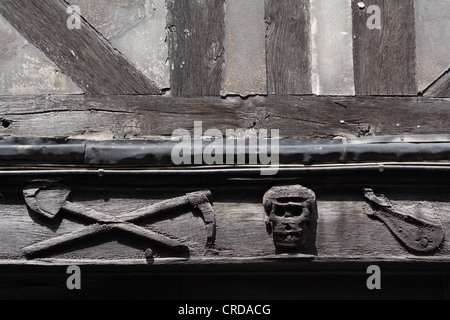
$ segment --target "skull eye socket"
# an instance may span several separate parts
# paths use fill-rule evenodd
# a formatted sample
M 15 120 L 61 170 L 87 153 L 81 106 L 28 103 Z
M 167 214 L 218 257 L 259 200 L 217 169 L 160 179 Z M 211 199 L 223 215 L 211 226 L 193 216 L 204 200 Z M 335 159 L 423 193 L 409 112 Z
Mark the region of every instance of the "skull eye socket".
M 304 202 L 308 200 L 307 198 L 297 197 L 278 197 L 276 200 L 277 202 L 282 203 L 290 203 L 294 202 L 295 203 L 300 203 Z
M 281 206 L 277 206 L 276 204 L 273 208 L 272 212 L 277 216 L 281 217 L 284 216 L 285 212 L 284 208 Z
M 284 205 L 276 204 L 275 206 L 274 204 L 272 211 L 275 215 L 280 217 L 287 216 L 297 217 L 302 215 L 303 211 L 301 206 L 288 204 L 289 205 Z
M 291 216 L 300 216 L 302 213 L 302 207 L 295 205 L 296 206 L 292 205 L 291 206 L 287 206 L 287 210 Z

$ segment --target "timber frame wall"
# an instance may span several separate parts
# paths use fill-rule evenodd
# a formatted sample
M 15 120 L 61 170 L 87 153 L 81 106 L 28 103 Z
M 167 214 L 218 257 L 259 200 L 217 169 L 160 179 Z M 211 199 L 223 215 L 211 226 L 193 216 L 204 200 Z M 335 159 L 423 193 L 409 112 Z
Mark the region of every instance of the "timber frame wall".
M 79 33 L 66 28 L 68 2 L 61 0 L 0 0 L 0 14 L 46 56 L 85 93 L 75 95 L 0 96 L 0 278 L 3 282 L 0 298 L 82 297 L 65 289 L 66 267 L 73 264 L 80 265 L 85 275 L 82 293 L 84 298 L 123 297 L 118 291 L 110 291 L 111 284 L 136 291 L 128 298 L 181 299 L 232 298 L 449 298 L 450 292 L 450 74 L 447 69 L 424 90 L 418 88 L 414 0 L 365 1 L 382 8 L 383 34 L 366 28 L 367 14 L 363 14 L 355 1 L 349 1 L 352 62 L 344 61 L 338 66 L 350 65 L 353 85 L 348 86 L 345 79 L 334 88 L 327 87 L 334 75 L 325 75 L 319 60 L 314 62 L 310 51 L 319 49 L 310 28 L 318 0 L 248 1 L 248 23 L 262 24 L 262 30 L 250 32 L 246 38 L 230 37 L 230 33 L 245 29 L 234 0 L 167 0 L 167 40 L 170 68 L 170 88 L 159 88 L 83 18 Z M 209 165 L 176 166 L 171 162 L 172 134 L 179 127 L 192 133 L 196 121 L 202 121 L 202 130 L 242 130 L 247 138 L 263 130 L 280 129 L 280 169 L 275 176 L 260 175 L 261 165 Z M 272 236 L 267 232 L 263 196 L 271 187 L 299 185 L 315 191 L 318 212 L 313 225 L 314 241 L 303 253 L 277 254 Z M 422 240 L 411 237 L 406 243 L 382 221 L 369 216 L 366 188 L 389 199 L 394 209 L 442 228 L 444 237 L 432 252 L 415 252 L 407 243 Z M 372 292 L 365 288 L 367 266 L 378 264 L 385 273 L 382 291 Z M 149 207 L 159 214 L 137 221 L 122 216 Z M 208 189 L 213 199 L 191 200 L 188 195 Z M 211 205 L 215 220 L 202 210 L 202 205 Z M 239 52 L 251 37 L 248 56 Z M 190 206 L 167 204 L 184 198 Z M 400 219 L 395 226 L 408 226 L 408 219 Z M 61 244 L 53 246 L 52 241 L 62 240 Z M 308 285 L 308 293 L 298 289 Z M 262 43 L 263 53 L 256 51 Z M 417 287 L 407 284 L 416 281 Z

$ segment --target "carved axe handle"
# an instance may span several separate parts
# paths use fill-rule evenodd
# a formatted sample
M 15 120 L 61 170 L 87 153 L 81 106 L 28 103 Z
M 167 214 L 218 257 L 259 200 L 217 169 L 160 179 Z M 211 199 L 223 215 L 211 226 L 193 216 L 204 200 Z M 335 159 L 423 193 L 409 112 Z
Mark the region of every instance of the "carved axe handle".
M 74 215 L 81 217 L 90 219 L 100 223 L 115 223 L 120 222 L 113 216 L 106 214 L 100 212 L 88 207 L 68 201 L 63 203 L 61 209 L 69 212 Z
M 103 233 L 112 229 L 112 225 L 102 224 L 93 224 L 83 228 L 79 230 L 57 236 L 37 243 L 26 247 L 23 249 L 25 256 L 33 256 L 45 251 L 53 250 L 53 249 L 67 245 L 75 241 L 79 241 L 89 237 Z
M 179 252 L 189 252 L 189 248 L 178 241 L 159 234 L 150 230 L 128 223 L 100 224 L 96 223 L 85 227 L 79 230 L 65 234 L 28 246 L 23 249 L 26 256 L 33 256 L 45 251 L 47 251 L 90 237 L 112 230 L 120 230 L 140 237 L 144 239 L 158 243 Z
M 147 219 L 162 213 L 169 211 L 183 208 L 191 205 L 186 196 L 181 196 L 179 197 L 173 198 L 165 200 L 143 207 L 122 215 L 118 216 L 117 219 L 124 222 L 136 222 Z
M 187 206 L 190 206 L 199 211 L 206 225 L 207 233 L 207 246 L 212 247 L 215 241 L 216 225 L 214 211 L 212 205 L 212 196 L 210 190 L 203 190 L 205 191 L 200 191 L 189 193 L 183 196 L 173 198 L 161 201 L 145 207 L 138 209 L 126 214 L 117 217 L 118 221 L 131 222 L 135 222 L 149 218 L 167 211 L 183 208 Z

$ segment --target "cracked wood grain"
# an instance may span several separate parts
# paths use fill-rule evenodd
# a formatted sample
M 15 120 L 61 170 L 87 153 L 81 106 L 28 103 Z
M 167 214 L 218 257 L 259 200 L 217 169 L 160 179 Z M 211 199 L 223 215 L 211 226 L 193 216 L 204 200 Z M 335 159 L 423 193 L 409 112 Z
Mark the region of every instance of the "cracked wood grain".
M 370 5 L 377 5 L 380 9 L 381 29 L 368 29 L 367 20 L 374 14 L 367 12 L 369 5 L 363 10 L 358 8 L 358 1 L 353 0 L 352 6 L 353 14 L 353 43 L 355 87 L 357 95 L 416 95 L 418 91 L 416 83 L 416 64 L 415 23 L 414 0 L 404 0 L 392 1 L 376 0 L 370 1 Z
M 214 128 L 221 130 L 225 135 L 226 129 L 279 129 L 281 138 L 352 137 L 370 135 L 449 134 L 450 104 L 449 99 L 435 99 L 404 97 L 333 97 L 270 96 L 244 99 L 237 98 L 203 97 L 189 98 L 146 96 L 58 96 L 48 97 L 0 97 L 0 118 L 9 125 L 0 125 L 0 135 L 58 137 L 74 136 L 89 132 L 109 132 L 117 139 L 121 138 L 159 136 L 170 137 L 175 129 L 181 128 L 192 130 L 195 121 L 203 121 L 203 131 Z
M 167 19 L 169 54 L 169 60 L 171 72 L 171 94 L 175 96 L 216 96 L 220 94 L 221 83 L 224 60 L 224 51 L 223 44 L 224 34 L 225 0 L 192 1 L 188 0 L 167 1 L 169 14 Z
M 446 98 L 450 97 L 450 69 L 449 69 L 440 77 L 432 84 L 427 88 L 424 94 L 425 97 L 436 98 Z
M 312 94 L 311 82 L 310 31 L 309 1 L 285 0 L 287 1 L 267 0 L 265 4 L 265 20 L 267 25 L 266 38 L 267 78 L 269 94 Z
M 140 222 L 141 226 L 160 234 L 178 239 L 192 248 L 190 257 L 192 261 L 185 259 L 166 260 L 160 259 L 173 257 L 173 252 L 163 250 L 144 240 L 133 237 L 121 232 L 108 238 L 83 238 L 90 233 L 82 233 L 80 242 L 55 252 L 48 258 L 91 260 L 115 263 L 122 259 L 140 259 L 145 262 L 144 250 L 150 247 L 156 254 L 155 263 L 168 264 L 216 264 L 226 263 L 235 264 L 252 263 L 261 264 L 281 261 L 274 256 L 275 249 L 272 237 L 267 231 L 265 225 L 265 214 L 262 199 L 263 193 L 280 181 L 242 181 L 231 188 L 229 184 L 217 184 L 216 179 L 203 182 L 203 187 L 210 187 L 215 200 L 214 209 L 218 229 L 214 254 L 209 254 L 204 245 L 205 229 L 204 222 L 188 210 L 186 214 L 161 217 Z M 340 190 L 328 187 L 323 179 L 315 180 L 309 184 L 316 194 L 318 210 L 316 245 L 317 253 L 313 260 L 320 259 L 324 262 L 332 263 L 338 261 L 354 262 L 380 259 L 386 261 L 421 261 L 424 257 L 407 251 L 383 223 L 369 218 L 364 210 L 366 203 L 358 184 L 351 184 Z M 19 190 L 2 185 L 1 190 L 3 197 L 0 203 L 0 264 L 6 260 L 24 260 L 23 248 L 46 240 L 79 230 L 81 221 L 70 219 L 66 214 L 55 220 L 49 220 L 28 210 Z M 192 186 L 162 188 L 149 185 L 135 184 L 141 187 L 124 186 L 123 177 L 118 178 L 117 184 L 109 184 L 107 190 L 95 182 L 87 186 L 81 178 L 72 181 L 71 187 L 75 190 L 72 201 L 118 218 L 128 210 L 136 210 L 150 202 L 166 199 L 173 195 L 192 191 Z M 420 186 L 411 184 L 400 187 L 394 183 L 378 187 L 391 199 L 394 206 L 411 207 L 421 202 L 432 208 L 442 222 L 446 238 L 450 223 L 448 195 L 447 189 L 428 182 Z M 450 261 L 450 250 L 446 241 L 437 252 L 428 256 L 430 261 L 439 262 Z M 294 257 L 299 261 L 311 261 L 312 256 Z M 104 231 L 108 231 L 108 225 L 103 225 Z

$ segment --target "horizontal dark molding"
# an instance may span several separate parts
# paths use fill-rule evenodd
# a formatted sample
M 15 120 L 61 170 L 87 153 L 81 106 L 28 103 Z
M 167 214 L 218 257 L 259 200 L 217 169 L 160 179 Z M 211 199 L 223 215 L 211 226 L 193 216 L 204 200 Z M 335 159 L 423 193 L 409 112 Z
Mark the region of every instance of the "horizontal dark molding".
M 429 136 L 429 143 L 423 135 L 414 140 L 414 136 L 409 136 L 407 140 L 412 142 L 394 142 L 401 141 L 402 137 L 386 137 L 358 139 L 350 141 L 338 139 L 329 140 L 325 139 L 312 140 L 308 139 L 255 140 L 241 139 L 223 139 L 212 141 L 190 140 L 185 146 L 185 152 L 190 154 L 181 165 L 172 162 L 172 149 L 177 148 L 183 148 L 180 141 L 162 140 L 158 141 L 150 140 L 118 140 L 96 141 L 73 139 L 28 138 L 4 137 L 0 139 L 0 164 L 4 166 L 18 167 L 25 165 L 46 165 L 92 167 L 169 167 L 173 168 L 192 167 L 201 167 L 209 165 L 222 165 L 226 166 L 247 165 L 261 166 L 274 164 L 285 165 L 343 164 L 356 163 L 393 162 L 450 162 L 450 142 L 441 136 Z M 223 151 L 214 156 L 223 162 L 210 163 L 206 161 L 204 156 L 214 143 L 216 152 Z M 266 150 L 251 149 L 250 146 L 260 147 L 263 141 L 268 144 Z M 267 156 L 266 162 L 261 161 L 260 156 Z

